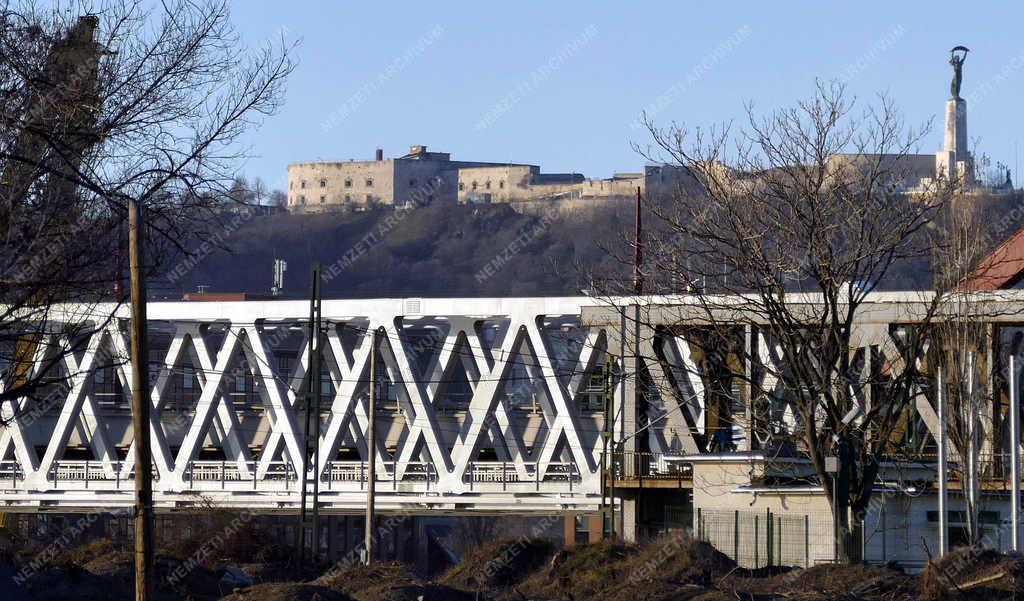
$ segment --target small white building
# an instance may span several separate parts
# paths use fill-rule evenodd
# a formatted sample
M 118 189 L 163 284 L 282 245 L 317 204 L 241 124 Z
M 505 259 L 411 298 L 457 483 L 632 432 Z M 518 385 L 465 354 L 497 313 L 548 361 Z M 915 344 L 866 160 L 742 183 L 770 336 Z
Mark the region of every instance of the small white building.
M 693 466 L 693 534 L 707 541 L 745 567 L 774 565 L 809 566 L 836 560 L 836 536 L 827 491 L 813 482 L 813 469 L 808 459 L 767 456 L 762 452 L 682 456 L 676 460 Z M 922 567 L 930 555 L 939 555 L 938 495 L 935 485 L 936 465 L 931 463 L 884 464 L 866 513 L 862 545 L 863 558 L 872 563 L 896 562 L 911 570 Z M 980 518 L 984 546 L 1007 551 L 1011 550 L 1009 490 L 984 490 L 981 495 Z M 966 542 L 965 503 L 957 482 L 951 483 L 947 502 L 949 548 L 953 548 Z

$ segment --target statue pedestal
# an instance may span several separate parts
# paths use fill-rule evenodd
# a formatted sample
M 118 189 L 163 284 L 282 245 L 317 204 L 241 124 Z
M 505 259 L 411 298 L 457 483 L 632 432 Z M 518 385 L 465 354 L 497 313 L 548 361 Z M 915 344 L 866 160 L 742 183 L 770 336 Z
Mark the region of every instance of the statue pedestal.
M 966 101 L 961 98 L 951 98 L 946 102 L 945 131 L 943 150 L 955 152 L 959 160 L 964 160 L 969 155 L 967 132 L 967 124 Z
M 969 184 L 973 178 L 973 165 L 968 146 L 966 110 L 966 101 L 961 98 L 950 98 L 946 104 L 945 129 L 943 150 L 936 154 L 936 176 Z

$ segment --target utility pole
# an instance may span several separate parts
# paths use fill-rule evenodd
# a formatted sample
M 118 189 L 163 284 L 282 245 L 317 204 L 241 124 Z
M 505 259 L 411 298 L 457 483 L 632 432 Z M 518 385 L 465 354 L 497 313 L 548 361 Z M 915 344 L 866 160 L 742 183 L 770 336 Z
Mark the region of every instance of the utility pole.
M 609 520 L 607 529 L 602 523 L 602 532 L 607 531 L 612 540 L 615 536 L 615 501 L 614 427 L 614 388 L 612 372 L 612 355 L 606 352 L 603 372 L 604 384 L 605 421 L 603 431 L 603 451 L 605 470 L 609 492 L 609 502 L 606 508 Z M 607 485 L 603 479 L 602 486 Z M 609 455 L 609 445 L 612 449 Z
M 975 362 L 974 351 L 969 351 L 967 355 L 968 369 L 967 380 L 968 414 L 969 423 L 967 428 L 968 448 L 968 476 L 969 484 L 968 493 L 972 543 L 980 541 L 980 536 L 978 502 L 979 498 L 978 491 L 978 461 L 976 441 L 976 424 L 978 419 L 976 399 L 974 394 L 975 384 L 974 380 Z
M 642 207 L 641 198 L 641 189 L 638 185 L 636 192 L 635 217 L 635 238 L 634 242 L 635 246 L 634 265 L 634 294 L 639 295 L 643 294 L 643 287 L 642 264 L 643 257 L 642 250 L 642 222 L 641 211 Z
M 138 200 L 133 200 L 128 203 L 130 235 L 129 233 L 131 316 L 131 340 L 130 349 L 132 368 L 132 421 L 135 444 L 135 597 L 136 601 L 147 601 L 151 598 L 153 565 L 152 541 L 153 523 L 152 467 L 150 436 L 150 396 L 149 392 L 146 296 L 146 284 L 143 272 L 144 240 L 142 207 Z
M 938 505 L 939 527 L 939 558 L 943 557 L 948 552 L 947 509 L 947 425 L 944 384 L 941 365 L 937 370 L 936 379 L 936 399 L 939 427 L 939 432 L 937 444 L 938 464 Z
M 321 316 L 321 294 L 320 279 L 321 267 L 319 262 L 314 262 L 312 272 L 310 308 L 307 348 L 309 366 L 305 399 L 305 416 L 302 433 L 303 437 L 302 453 L 299 458 L 298 477 L 300 492 L 300 519 L 296 543 L 297 575 L 301 577 L 305 558 L 307 532 L 311 532 L 310 538 L 311 558 L 316 558 L 319 540 L 318 531 L 318 498 L 320 473 L 319 458 L 320 398 Z M 312 454 L 313 472 L 313 480 L 312 503 L 308 499 L 308 471 L 307 464 Z
M 1009 391 L 1010 395 L 1009 404 L 1010 417 L 1011 487 L 1011 531 L 1012 541 L 1011 550 L 1015 552 L 1019 551 L 1020 539 L 1019 531 L 1020 511 L 1021 478 L 1020 467 L 1020 414 L 1019 395 L 1015 356 L 1011 354 L 1009 358 Z
M 376 328 L 372 334 L 369 385 L 367 448 L 367 479 L 367 495 L 364 533 L 365 565 L 373 564 L 374 547 L 375 505 L 375 466 L 376 434 L 375 421 L 378 386 L 377 367 L 377 353 L 381 328 Z

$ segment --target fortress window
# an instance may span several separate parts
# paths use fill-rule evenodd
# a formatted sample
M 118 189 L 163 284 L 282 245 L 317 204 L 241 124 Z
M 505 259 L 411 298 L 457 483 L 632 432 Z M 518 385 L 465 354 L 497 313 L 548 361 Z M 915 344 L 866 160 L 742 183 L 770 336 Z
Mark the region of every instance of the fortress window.
M 367 178 L 365 181 L 366 188 L 367 187 L 372 187 L 373 185 L 373 179 L 371 178 Z
M 319 183 L 321 188 L 325 188 L 327 185 L 327 180 L 325 179 L 320 179 Z
M 352 179 L 347 177 L 344 181 L 344 187 L 347 188 L 351 188 L 352 186 Z
M 464 191 L 465 189 L 465 184 L 464 182 L 460 182 L 458 187 L 459 191 Z
M 300 195 L 299 197 L 299 201 L 301 204 L 305 204 L 306 200 L 304 195 Z
M 491 182 L 489 181 L 488 180 L 485 184 L 485 188 L 489 190 L 490 188 L 491 190 Z
M 305 179 L 300 182 L 300 188 L 305 189 L 306 185 Z
M 351 196 L 350 194 L 347 194 L 344 196 L 345 202 L 351 202 Z
M 477 190 L 478 186 L 478 184 L 475 180 L 473 183 L 472 181 L 472 190 Z
M 320 202 L 321 204 L 325 203 L 326 199 L 326 197 L 325 195 L 321 195 L 320 198 Z
M 500 181 L 499 184 L 499 189 L 504 189 L 504 181 Z

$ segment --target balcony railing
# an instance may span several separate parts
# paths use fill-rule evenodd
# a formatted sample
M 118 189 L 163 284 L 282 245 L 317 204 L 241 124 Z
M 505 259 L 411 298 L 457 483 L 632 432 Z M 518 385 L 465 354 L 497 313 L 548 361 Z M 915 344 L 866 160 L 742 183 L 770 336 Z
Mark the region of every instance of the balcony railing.
M 645 452 L 615 452 L 613 456 L 613 466 L 615 478 L 619 480 L 639 480 L 643 479 L 678 480 L 688 480 L 692 478 L 692 466 L 675 461 L 669 461 L 668 457 L 679 456 L 670 454 Z

